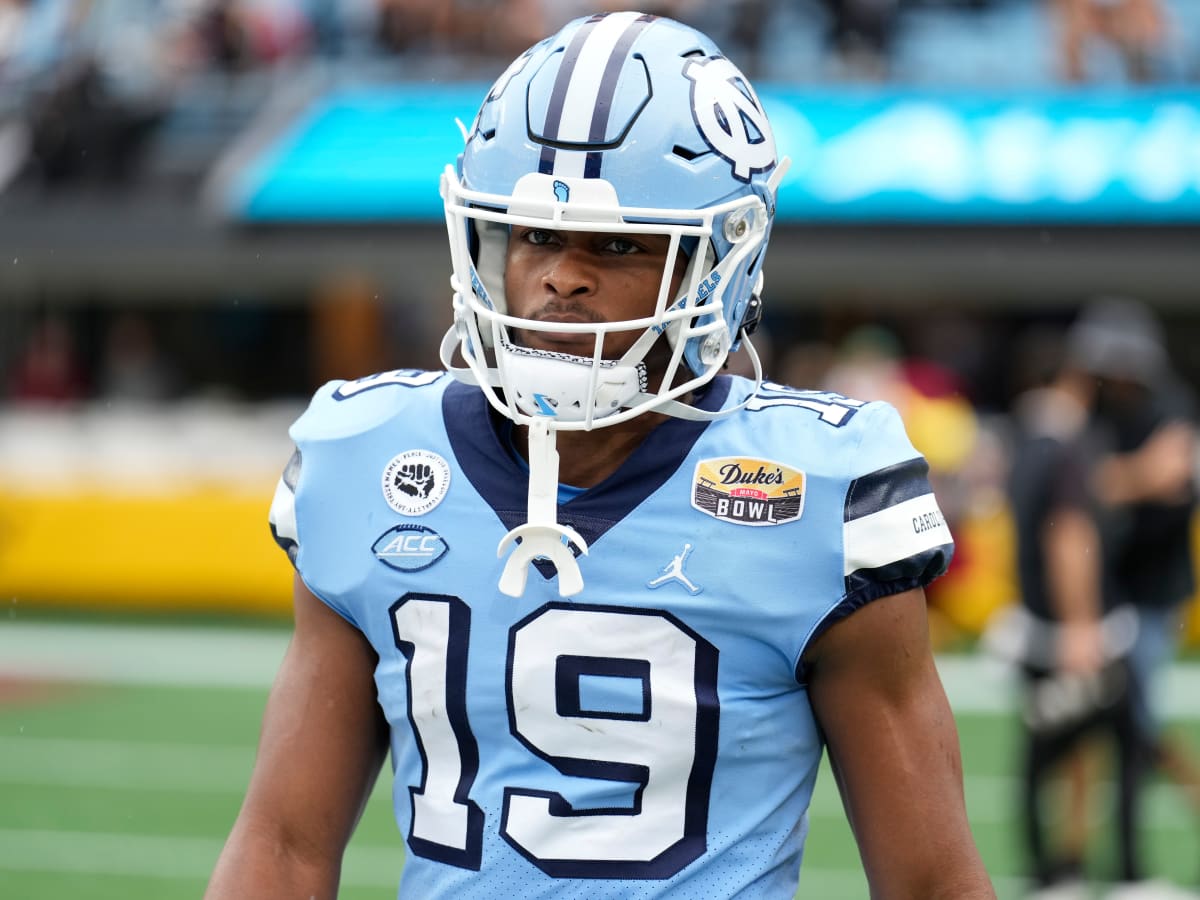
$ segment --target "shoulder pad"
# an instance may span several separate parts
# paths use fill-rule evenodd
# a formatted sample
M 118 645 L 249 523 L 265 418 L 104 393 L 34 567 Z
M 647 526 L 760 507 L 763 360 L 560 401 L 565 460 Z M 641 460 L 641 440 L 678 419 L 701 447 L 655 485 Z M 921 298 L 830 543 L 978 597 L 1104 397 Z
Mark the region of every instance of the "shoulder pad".
M 438 402 L 449 378 L 445 372 L 404 369 L 370 375 L 353 381 L 336 380 L 327 383 L 316 391 L 307 409 L 290 429 L 291 438 L 297 442 L 337 438 L 367 431 L 390 419 L 414 403 Z

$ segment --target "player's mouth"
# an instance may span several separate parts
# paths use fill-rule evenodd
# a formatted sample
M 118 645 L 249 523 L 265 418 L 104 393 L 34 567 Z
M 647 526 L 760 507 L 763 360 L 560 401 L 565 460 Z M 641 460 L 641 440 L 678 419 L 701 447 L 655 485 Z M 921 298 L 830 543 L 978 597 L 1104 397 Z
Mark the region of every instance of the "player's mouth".
M 523 336 L 528 345 L 536 348 L 589 357 L 593 355 L 595 348 L 596 334 L 592 331 L 525 329 Z M 600 320 L 577 313 L 548 312 L 537 316 L 534 320 L 544 324 L 569 324 L 592 325 Z

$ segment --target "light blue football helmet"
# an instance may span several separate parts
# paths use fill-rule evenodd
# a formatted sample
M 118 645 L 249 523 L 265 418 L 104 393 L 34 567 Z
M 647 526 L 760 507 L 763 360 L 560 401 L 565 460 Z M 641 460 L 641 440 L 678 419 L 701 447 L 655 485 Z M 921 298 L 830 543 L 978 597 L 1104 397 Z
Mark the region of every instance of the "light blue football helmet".
M 481 385 L 494 407 L 521 424 L 549 418 L 553 429 L 584 429 L 623 421 L 652 409 L 689 418 L 708 417 L 677 399 L 710 381 L 758 318 L 761 269 L 774 214 L 776 190 L 789 161 L 779 159 L 768 119 L 750 83 L 706 35 L 669 19 L 630 11 L 579 18 L 517 58 L 490 89 L 470 129 L 456 166 L 447 166 L 441 182 L 453 263 L 454 324 L 442 345 L 442 360 L 457 377 Z M 671 240 L 655 310 L 643 319 L 605 323 L 545 323 L 508 316 L 504 293 L 504 266 L 509 229 L 516 225 L 558 230 L 666 235 Z M 512 328 L 586 332 L 595 336 L 592 357 L 544 352 L 516 345 L 509 337 Z M 618 330 L 638 334 L 632 348 L 619 359 L 603 358 L 604 335 Z M 645 356 L 660 339 L 672 349 L 664 379 L 648 378 Z M 677 253 L 688 253 L 687 271 L 675 296 L 669 291 Z M 457 348 L 467 367 L 452 365 Z

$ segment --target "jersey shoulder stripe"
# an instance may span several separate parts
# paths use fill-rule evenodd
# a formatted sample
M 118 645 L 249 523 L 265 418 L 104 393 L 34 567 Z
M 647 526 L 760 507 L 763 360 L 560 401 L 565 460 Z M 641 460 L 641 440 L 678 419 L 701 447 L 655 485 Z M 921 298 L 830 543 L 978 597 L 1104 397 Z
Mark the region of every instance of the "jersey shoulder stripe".
M 948 567 L 953 551 L 953 538 L 938 505 L 928 478 L 929 465 L 921 456 L 916 456 L 857 477 L 847 491 L 843 518 L 843 560 L 847 596 L 877 589 L 872 585 L 891 584 L 900 589 L 928 584 Z

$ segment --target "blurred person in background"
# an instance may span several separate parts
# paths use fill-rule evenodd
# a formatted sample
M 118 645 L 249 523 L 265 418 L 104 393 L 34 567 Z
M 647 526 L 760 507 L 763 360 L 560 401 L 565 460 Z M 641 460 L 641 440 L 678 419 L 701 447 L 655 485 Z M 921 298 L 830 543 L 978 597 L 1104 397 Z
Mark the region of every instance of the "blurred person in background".
M 19 96 L 20 115 L 28 121 L 30 167 L 44 185 L 57 188 L 85 184 L 123 187 L 138 176 L 139 165 L 155 131 L 168 113 L 183 72 L 179 55 L 183 25 L 170 6 L 151 0 L 46 0 L 32 4 L 24 32 L 27 45 L 19 56 L 28 76 Z
M 1130 657 L 1135 677 L 1135 721 L 1149 763 L 1181 787 L 1200 823 L 1200 770 L 1190 747 L 1164 728 L 1161 697 L 1163 674 L 1178 650 L 1184 606 L 1196 591 L 1192 544 L 1197 498 L 1196 404 L 1191 390 L 1175 375 L 1168 356 L 1162 325 L 1148 307 L 1127 297 L 1098 298 L 1085 307 L 1069 333 L 1069 350 L 1076 365 L 1097 379 L 1098 395 L 1095 423 L 1107 446 L 1094 471 L 1091 486 L 1105 513 L 1105 567 L 1121 599 L 1138 610 L 1137 638 Z
M 3 74 L 6 66 L 18 53 L 32 0 L 0 0 L 0 74 Z
M 1165 34 L 1164 14 L 1160 0 L 1053 0 L 1059 23 L 1064 77 L 1071 82 L 1087 82 L 1094 71 L 1088 57 L 1098 49 L 1110 47 L 1118 53 L 1128 79 L 1140 83 L 1152 81 L 1155 71 L 1155 59 L 1162 47 Z
M 208 898 L 335 896 L 344 849 L 390 748 L 395 776 L 393 811 L 407 846 L 400 893 L 423 897 L 795 896 L 815 777 L 827 749 L 873 896 L 898 900 L 995 900 L 967 822 L 956 727 L 931 654 L 923 587 L 943 572 L 954 547 L 918 454 L 892 407 L 764 382 L 721 371 L 760 318 L 761 267 L 786 166 L 753 88 L 707 36 L 669 19 L 627 11 L 578 19 L 516 59 L 487 93 L 457 162 L 441 178 L 453 265 L 455 323 L 441 343 L 445 371 L 402 370 L 324 385 L 290 432 L 297 445 L 271 505 L 272 531 L 295 565 L 295 633 L 269 700 L 251 785 L 208 888 Z
M 99 363 L 98 392 L 100 400 L 137 404 L 151 404 L 164 402 L 176 396 L 180 387 L 179 375 L 171 360 L 163 350 L 153 325 L 144 314 L 129 310 L 116 313 L 106 327 Z
M 627 6 L 619 0 L 594 2 L 583 0 L 431 0 L 379 0 L 379 38 L 386 49 L 398 53 L 431 51 L 465 53 L 473 56 L 510 58 L 551 31 L 578 17 L 594 12 L 615 12 Z M 641 6 L 649 14 L 685 18 L 689 9 L 703 5 L 697 0 L 654 0 Z
M 83 366 L 72 324 L 66 317 L 52 313 L 44 316 L 34 325 L 22 351 L 18 355 L 8 379 L 8 394 L 13 401 L 26 404 L 59 404 L 75 402 L 85 398 L 88 388 Z
M 1127 659 L 1134 613 L 1118 607 L 1114 590 L 1106 586 L 1096 502 L 1089 483 L 1098 453 L 1088 427 L 1097 396 L 1094 378 L 1066 361 L 1060 337 L 1040 333 L 1028 336 L 1019 355 L 1033 385 L 1018 396 L 1013 413 L 1014 436 L 1008 488 L 1017 541 L 1016 557 L 1021 605 L 996 618 L 986 640 L 1004 658 L 1016 664 L 1021 684 L 1023 739 L 1020 821 L 1034 887 L 1028 896 L 1042 900 L 1084 900 L 1090 896 L 1085 873 L 1093 748 L 1114 752 L 1117 763 L 1117 879 L 1130 885 L 1142 882 L 1142 865 L 1138 849 L 1139 745 L 1133 723 L 1133 687 Z M 1061 818 L 1049 800 L 1057 773 L 1066 776 L 1065 813 L 1061 834 L 1053 833 L 1052 821 Z
M 444 51 L 450 47 L 454 34 L 454 3 L 443 0 L 378 0 L 378 16 L 377 23 L 379 44 L 386 50 L 395 53 L 434 49 Z
M 900 9 L 900 0 L 821 0 L 829 17 L 828 35 L 827 39 L 837 65 L 836 78 L 855 81 L 882 81 L 887 78 L 890 68 L 890 56 Z

